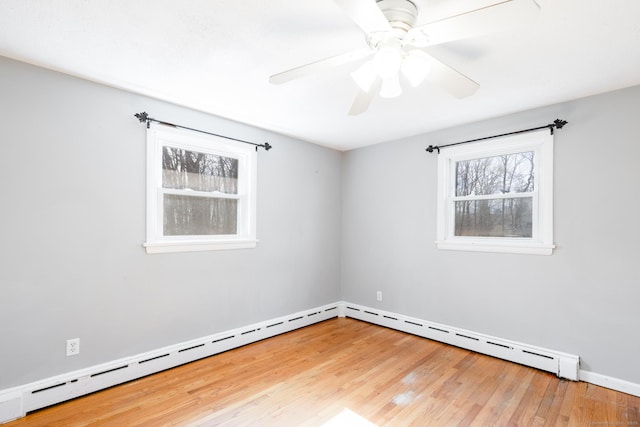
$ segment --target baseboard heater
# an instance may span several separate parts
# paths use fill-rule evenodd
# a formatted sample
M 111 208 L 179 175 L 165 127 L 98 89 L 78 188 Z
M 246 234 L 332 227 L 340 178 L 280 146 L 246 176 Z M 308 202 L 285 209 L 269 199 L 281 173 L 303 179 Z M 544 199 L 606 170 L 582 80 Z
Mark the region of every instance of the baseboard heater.
M 326 320 L 337 317 L 347 317 L 386 327 L 540 369 L 571 380 L 578 380 L 579 370 L 579 357 L 572 355 L 527 345 L 406 316 L 345 302 L 340 302 L 309 310 L 159 349 L 149 352 L 76 371 L 9 389 L 0 391 L 0 424 L 22 417 L 29 412 L 181 365 Z
M 25 416 L 29 412 L 139 378 L 187 363 L 223 352 L 339 316 L 341 311 L 339 302 L 263 322 L 159 349 L 149 352 L 57 376 L 10 389 L 0 391 L 0 424 Z
M 494 337 L 406 316 L 354 304 L 345 303 L 344 310 L 345 316 L 401 331 L 499 358 L 553 373 L 559 377 L 577 381 L 579 377 L 579 357 L 577 356 Z

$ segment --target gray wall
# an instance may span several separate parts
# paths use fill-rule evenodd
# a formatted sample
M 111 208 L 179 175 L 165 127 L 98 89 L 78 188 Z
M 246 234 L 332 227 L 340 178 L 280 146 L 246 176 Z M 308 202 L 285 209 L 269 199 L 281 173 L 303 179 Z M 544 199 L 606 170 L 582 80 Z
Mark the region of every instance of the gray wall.
M 491 335 L 579 355 L 582 359 L 582 369 L 639 383 L 638 355 L 640 351 L 640 275 L 638 265 L 640 258 L 640 203 L 638 186 L 640 182 L 640 87 L 627 89 L 348 152 L 343 159 L 343 300 Z M 547 124 L 557 118 L 565 119 L 570 123 L 555 136 L 555 189 L 554 238 L 557 248 L 552 256 L 539 256 L 442 251 L 435 248 L 437 155 L 423 151 L 429 144 L 440 145 Z M 376 302 L 376 290 L 383 290 L 384 302 Z
M 0 220 L 0 387 L 2 389 L 252 323 L 340 300 L 341 153 L 193 111 L 0 57 L 0 138 L 2 197 Z M 275 148 L 258 152 L 258 249 L 147 255 L 142 246 L 145 239 L 145 128 L 132 115 L 145 110 L 153 117 L 260 143 L 268 140 Z M 81 355 L 65 357 L 65 340 L 76 337 L 81 339 Z
M 339 300 L 362 304 L 513 340 L 577 354 L 583 358 L 583 369 L 640 383 L 636 360 L 640 350 L 637 328 L 640 323 L 640 275 L 636 266 L 640 238 L 638 194 L 640 146 L 640 86 L 625 90 L 342 153 L 14 61 L 0 58 L 0 130 L 2 198 L 0 213 L 0 389 L 21 384 Z M 557 117 L 570 121 L 556 136 L 555 165 L 555 253 L 550 257 L 441 251 L 435 249 L 436 155 L 423 151 L 430 144 L 442 144 L 548 123 Z M 145 238 L 145 129 L 132 115 L 143 110 L 158 118 L 241 138 L 274 144 L 273 151 L 259 151 L 258 249 L 247 250 L 147 255 L 141 246 Z M 65 339 L 81 337 L 81 355 L 65 357 Z M 375 301 L 376 290 L 384 291 L 384 302 Z

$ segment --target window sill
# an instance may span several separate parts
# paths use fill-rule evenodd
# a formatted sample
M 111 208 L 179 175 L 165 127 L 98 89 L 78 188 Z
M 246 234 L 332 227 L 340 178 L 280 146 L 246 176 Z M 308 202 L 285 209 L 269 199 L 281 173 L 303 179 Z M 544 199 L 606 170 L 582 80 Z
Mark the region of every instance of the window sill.
M 535 255 L 551 255 L 555 245 L 527 242 L 494 242 L 477 240 L 456 241 L 452 240 L 435 241 L 438 249 L 450 250 L 501 253 L 526 254 Z
M 227 250 L 238 249 L 251 249 L 256 247 L 258 242 L 257 240 L 228 240 L 226 241 L 191 241 L 169 242 L 162 242 L 144 243 L 143 246 L 145 247 L 147 254 L 162 253 L 195 252 L 200 251 Z

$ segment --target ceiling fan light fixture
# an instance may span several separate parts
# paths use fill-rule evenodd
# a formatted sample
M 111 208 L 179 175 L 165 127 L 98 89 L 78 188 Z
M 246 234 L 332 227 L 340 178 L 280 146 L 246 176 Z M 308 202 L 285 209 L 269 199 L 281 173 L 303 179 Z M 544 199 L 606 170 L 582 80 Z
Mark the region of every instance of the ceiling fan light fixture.
M 388 42 L 377 51 L 373 59 L 373 66 L 376 73 L 383 79 L 390 78 L 397 75 L 401 67 L 403 57 L 400 42 L 399 40 L 394 40 Z
M 426 77 L 430 69 L 430 64 L 429 57 L 425 52 L 415 49 L 410 51 L 409 51 L 402 61 L 401 71 L 405 78 L 408 80 L 412 87 L 416 87 L 422 83 Z
M 379 95 L 382 98 L 394 98 L 400 96 L 402 93 L 402 89 L 400 85 L 399 76 L 397 73 L 396 75 L 383 79 Z

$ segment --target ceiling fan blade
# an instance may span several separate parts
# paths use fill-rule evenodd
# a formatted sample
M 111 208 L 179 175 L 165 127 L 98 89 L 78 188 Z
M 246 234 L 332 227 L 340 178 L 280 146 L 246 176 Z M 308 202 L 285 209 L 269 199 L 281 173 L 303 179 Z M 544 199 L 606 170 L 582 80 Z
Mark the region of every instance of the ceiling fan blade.
M 382 79 L 377 76 L 368 92 L 358 89 L 358 92 L 350 109 L 348 114 L 351 116 L 359 115 L 367 111 L 371 102 L 380 89 L 382 84 Z
M 327 58 L 294 68 L 283 72 L 272 75 L 269 79 L 269 82 L 273 84 L 281 84 L 318 72 L 337 66 L 361 59 L 373 53 L 373 51 L 369 48 L 364 48 Z
M 479 87 L 479 84 L 457 71 L 433 57 L 431 57 L 431 67 L 426 79 L 435 84 L 442 87 L 457 98 L 463 98 L 474 94 Z
M 391 26 L 387 19 L 377 5 L 375 0 L 333 0 L 346 14 L 353 21 L 367 34 L 384 31 L 391 31 Z
M 472 10 L 430 23 L 416 27 L 410 31 L 410 35 L 415 37 L 421 47 L 430 46 L 463 39 L 480 36 L 503 31 L 513 30 L 532 23 L 536 18 L 540 9 L 535 0 L 505 0 L 478 9 Z

